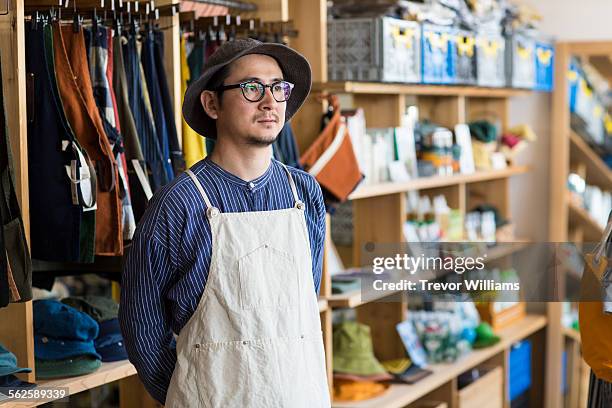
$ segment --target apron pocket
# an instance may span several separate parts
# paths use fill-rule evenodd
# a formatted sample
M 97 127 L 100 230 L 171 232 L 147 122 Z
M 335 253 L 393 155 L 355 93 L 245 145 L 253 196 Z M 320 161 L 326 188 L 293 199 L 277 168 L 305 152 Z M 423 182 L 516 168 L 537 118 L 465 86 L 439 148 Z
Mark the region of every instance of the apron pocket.
M 200 400 L 203 407 L 212 408 L 252 407 L 257 408 L 284 408 L 279 391 L 280 379 L 277 346 L 274 340 L 256 340 L 254 341 L 236 341 L 216 343 L 195 344 L 196 372 Z
M 238 260 L 239 289 L 240 305 L 241 309 L 251 309 L 267 307 L 276 308 L 285 308 L 296 304 L 299 298 L 299 280 L 298 269 L 293 255 L 277 249 L 268 244 L 264 244 L 249 253 Z

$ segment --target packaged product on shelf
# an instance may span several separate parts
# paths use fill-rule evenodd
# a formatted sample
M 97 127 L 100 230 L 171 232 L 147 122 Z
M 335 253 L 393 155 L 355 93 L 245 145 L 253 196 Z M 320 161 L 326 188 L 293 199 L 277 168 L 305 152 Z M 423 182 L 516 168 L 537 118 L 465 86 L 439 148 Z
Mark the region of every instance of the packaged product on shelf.
M 504 87 L 506 84 L 505 69 L 505 39 L 500 35 L 494 35 L 484 32 L 479 32 L 476 36 L 476 55 L 477 77 L 477 83 L 479 86 L 492 87 Z
M 462 30 L 458 30 L 455 35 L 456 49 L 456 68 L 457 84 L 472 85 L 476 84 L 477 80 L 476 44 L 476 38 L 473 32 Z
M 536 81 L 535 46 L 535 40 L 528 35 L 516 32 L 506 37 L 506 74 L 508 87 L 530 89 L 534 88 Z

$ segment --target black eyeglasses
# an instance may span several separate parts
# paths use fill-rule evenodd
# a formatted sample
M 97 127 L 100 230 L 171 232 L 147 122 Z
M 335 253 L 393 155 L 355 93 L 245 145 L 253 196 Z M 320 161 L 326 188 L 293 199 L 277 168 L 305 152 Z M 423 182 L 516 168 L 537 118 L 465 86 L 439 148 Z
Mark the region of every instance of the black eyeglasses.
M 240 88 L 245 99 L 251 102 L 258 102 L 264 99 L 266 88 L 270 88 L 274 99 L 278 102 L 284 102 L 288 100 L 291 94 L 294 84 L 286 81 L 278 81 L 268 85 L 266 85 L 257 80 L 249 80 L 238 84 L 226 85 L 218 87 L 216 91 Z

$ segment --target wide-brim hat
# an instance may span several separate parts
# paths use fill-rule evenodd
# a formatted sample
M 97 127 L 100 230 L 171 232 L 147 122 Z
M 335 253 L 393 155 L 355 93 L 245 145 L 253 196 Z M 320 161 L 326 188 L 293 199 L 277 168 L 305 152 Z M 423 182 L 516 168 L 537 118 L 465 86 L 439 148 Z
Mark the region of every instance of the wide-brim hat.
M 334 329 L 333 336 L 333 359 L 332 363 L 334 372 L 347 373 L 364 376 L 387 373 L 385 369 L 374 355 L 370 330 L 369 326 L 350 321 L 339 323 Z
M 224 43 L 206 62 L 203 68 L 203 73 L 200 78 L 190 84 L 186 91 L 182 107 L 183 116 L 188 125 L 199 134 L 208 138 L 216 139 L 217 135 L 215 120 L 206 114 L 201 103 L 200 96 L 203 91 L 207 89 L 211 78 L 224 67 L 246 55 L 256 54 L 267 55 L 275 59 L 281 68 L 285 80 L 295 85 L 286 106 L 285 121 L 289 120 L 297 111 L 304 102 L 311 89 L 312 77 L 310 65 L 304 56 L 284 45 L 273 43 L 265 43 L 252 39 L 239 39 Z

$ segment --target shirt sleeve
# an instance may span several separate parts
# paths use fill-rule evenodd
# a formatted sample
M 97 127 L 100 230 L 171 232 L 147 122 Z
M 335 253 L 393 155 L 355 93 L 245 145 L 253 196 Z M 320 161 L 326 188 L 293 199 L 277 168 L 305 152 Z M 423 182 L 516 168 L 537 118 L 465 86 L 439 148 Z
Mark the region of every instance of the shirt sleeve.
M 312 188 L 309 189 L 313 197 L 313 203 L 315 208 L 316 216 L 311 245 L 313 274 L 315 289 L 317 296 L 319 295 L 322 276 L 323 257 L 326 229 L 326 211 L 321 188 L 314 178 L 312 178 Z
M 176 346 L 173 333 L 166 320 L 167 311 L 164 305 L 163 295 L 172 275 L 173 269 L 170 262 L 168 249 L 152 236 L 144 233 L 137 231 L 127 257 L 122 279 L 119 317 L 121 328 L 130 362 L 135 366 L 140 378 L 148 392 L 163 405 L 176 361 Z

